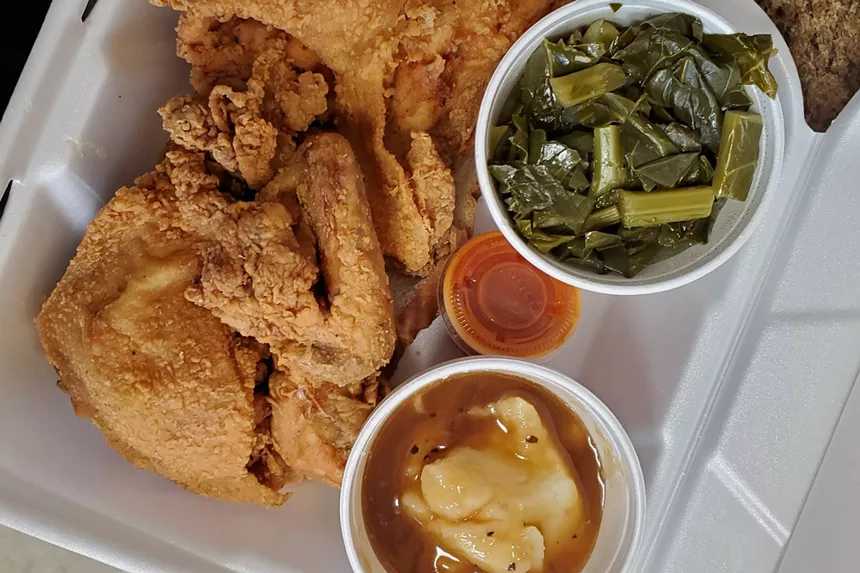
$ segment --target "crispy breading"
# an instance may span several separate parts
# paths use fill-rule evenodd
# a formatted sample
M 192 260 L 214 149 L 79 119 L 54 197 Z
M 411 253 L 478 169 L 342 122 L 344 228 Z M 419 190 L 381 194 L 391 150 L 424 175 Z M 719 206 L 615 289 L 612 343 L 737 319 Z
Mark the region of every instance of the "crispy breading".
M 295 149 L 294 138 L 297 132 L 305 131 L 315 119 L 327 111 L 328 84 L 321 74 L 295 68 L 287 57 L 289 41 L 285 34 L 270 33 L 261 39 L 256 35 L 251 35 L 254 55 L 249 77 L 245 77 L 245 66 L 230 68 L 220 80 L 234 84 L 200 81 L 210 86 L 207 92 L 173 98 L 159 110 L 165 129 L 175 143 L 189 149 L 209 152 L 222 167 L 242 177 L 253 190 L 266 185 L 287 162 Z M 219 68 L 206 68 L 201 74 L 208 79 Z
M 241 333 L 268 344 L 281 363 L 310 377 L 343 386 L 369 377 L 390 359 L 394 343 L 393 308 L 381 251 L 372 226 L 360 172 L 347 140 L 333 133 L 310 136 L 300 148 L 290 165 L 260 194 L 255 204 L 238 204 L 225 213 L 235 217 L 219 222 L 214 233 L 219 242 L 204 253 L 203 273 L 197 286 L 189 291 L 189 297 Z M 295 222 L 284 204 L 297 200 L 318 246 L 327 293 L 325 306 L 319 303 L 311 289 L 317 278 L 317 266 L 304 256 L 290 227 Z
M 37 321 L 43 346 L 78 414 L 91 420 L 103 433 L 107 442 L 135 465 L 158 472 L 185 487 L 211 497 L 276 506 L 286 498 L 276 491 L 289 478 L 287 470 L 261 483 L 248 467 L 257 437 L 253 398 L 256 368 L 262 354 L 257 346 L 240 338 L 208 312 L 186 300 L 184 293 L 200 272 L 199 239 L 179 229 L 174 186 L 162 172 L 141 177 L 135 187 L 121 189 L 94 219 L 64 276 L 44 305 Z
M 303 475 L 340 487 L 347 458 L 357 436 L 375 404 L 377 392 L 374 375 L 369 385 L 361 387 L 359 394 L 354 395 L 344 388 L 328 384 L 310 383 L 293 374 L 277 373 L 271 378 L 272 434 L 276 449 Z
M 373 231 L 357 165 L 346 140 L 335 134 L 312 135 L 299 149 L 286 176 L 252 202 L 237 201 L 220 190 L 222 179 L 208 168 L 203 153 L 172 149 L 153 173 L 139 179 L 135 188 L 120 190 L 89 227 L 77 255 L 37 319 L 43 345 L 78 413 L 94 421 L 110 444 L 138 466 L 155 470 L 191 490 L 220 499 L 275 505 L 286 499 L 276 491 L 285 483 L 308 477 L 338 484 L 348 448 L 376 398 L 375 384 L 366 384 L 390 358 L 394 344 L 393 310 L 380 249 Z M 289 436 L 301 441 L 312 435 L 336 465 L 312 464 Z M 277 373 L 268 381 L 268 347 L 240 334 L 270 342 Z M 327 291 L 317 289 L 319 256 Z M 322 409 L 300 402 L 310 396 Z

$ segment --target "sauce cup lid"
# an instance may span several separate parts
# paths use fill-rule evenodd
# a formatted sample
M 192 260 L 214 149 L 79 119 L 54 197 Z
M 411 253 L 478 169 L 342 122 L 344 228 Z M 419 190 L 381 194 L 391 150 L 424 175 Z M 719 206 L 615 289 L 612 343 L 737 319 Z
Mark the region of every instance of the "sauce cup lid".
M 497 354 L 520 357 L 537 357 L 547 354 L 565 342 L 572 332 L 579 317 L 579 303 L 578 290 L 551 277 L 532 265 L 512 247 L 499 231 L 475 236 L 451 257 L 440 285 L 439 304 L 444 313 L 446 329 L 466 352 L 482 354 Z

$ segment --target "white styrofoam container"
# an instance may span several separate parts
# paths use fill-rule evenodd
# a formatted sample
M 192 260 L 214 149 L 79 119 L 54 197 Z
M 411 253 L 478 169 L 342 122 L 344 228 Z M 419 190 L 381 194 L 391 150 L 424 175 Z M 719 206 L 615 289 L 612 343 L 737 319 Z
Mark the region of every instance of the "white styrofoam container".
M 787 126 L 783 175 L 758 231 L 738 254 L 710 275 L 674 291 L 637 297 L 616 297 L 582 292 L 582 320 L 568 343 L 547 364 L 584 384 L 613 410 L 633 440 L 644 471 L 649 505 L 640 570 L 655 573 L 768 572 L 777 568 L 860 365 L 860 250 L 855 232 L 860 211 L 860 96 L 854 99 L 825 135 L 815 135 L 804 123 L 799 80 L 788 50 L 770 21 L 752 0 L 703 0 L 704 4 L 742 32 L 773 34 L 781 55 L 770 64 L 780 84 L 780 102 Z M 155 474 L 136 469 L 109 448 L 88 421 L 76 418 L 40 348 L 32 320 L 71 258 L 89 220 L 116 189 L 156 164 L 166 138 L 155 110 L 171 96 L 189 91 L 186 65 L 174 56 L 176 15 L 138 0 L 100 0 L 85 23 L 80 22 L 85 0 L 55 1 L 0 127 L 0 187 L 14 181 L 0 227 L 0 523 L 131 572 L 216 572 L 345 573 L 350 570 L 338 535 L 338 491 L 314 484 L 304 484 L 282 509 L 266 509 L 221 503 L 190 494 Z M 460 353 L 438 321 L 411 346 L 396 375 L 400 380 Z M 478 230 L 492 227 L 485 206 L 480 207 Z

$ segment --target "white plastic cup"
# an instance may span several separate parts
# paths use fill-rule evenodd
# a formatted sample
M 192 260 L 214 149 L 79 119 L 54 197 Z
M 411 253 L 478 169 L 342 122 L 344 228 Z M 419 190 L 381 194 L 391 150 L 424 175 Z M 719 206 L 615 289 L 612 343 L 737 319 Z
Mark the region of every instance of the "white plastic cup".
M 764 217 L 768 201 L 775 195 L 782 166 L 785 142 L 783 114 L 778 98 L 773 101 L 759 90 L 748 86 L 746 92 L 753 102 L 752 110 L 762 115 L 763 127 L 759 161 L 746 202 L 728 201 L 720 213 L 707 245 L 696 245 L 670 258 L 647 267 L 635 277 L 627 278 L 612 274 L 602 275 L 560 263 L 532 248 L 518 233 L 489 173 L 487 161 L 490 156 L 489 143 L 489 127 L 497 125 L 501 112 L 518 87 L 526 62 L 545 38 L 556 39 L 583 28 L 601 18 L 619 25 L 627 26 L 663 13 L 674 12 L 686 13 L 701 19 L 705 33 L 736 33 L 731 25 L 715 13 L 690 0 L 627 0 L 615 13 L 606 0 L 578 0 L 551 13 L 529 29 L 512 47 L 500 63 L 489 83 L 479 113 L 475 135 L 475 156 L 479 185 L 494 222 L 514 248 L 533 265 L 560 281 L 594 292 L 621 295 L 636 295 L 660 292 L 682 286 L 711 272 L 735 254 L 751 236 Z
M 518 359 L 498 357 L 471 357 L 445 363 L 402 384 L 377 407 L 358 436 L 346 466 L 340 500 L 340 518 L 343 540 L 354 573 L 388 573 L 376 556 L 368 537 L 362 509 L 362 489 L 364 472 L 369 453 L 379 433 L 394 411 L 426 388 L 453 376 L 481 372 L 496 372 L 523 378 L 546 389 L 562 400 L 581 419 L 596 445 L 604 473 L 605 491 L 603 515 L 594 550 L 582 573 L 630 573 L 636 570 L 637 557 L 643 536 L 646 504 L 645 483 L 638 458 L 629 438 L 619 421 L 601 401 L 582 385 L 551 369 Z

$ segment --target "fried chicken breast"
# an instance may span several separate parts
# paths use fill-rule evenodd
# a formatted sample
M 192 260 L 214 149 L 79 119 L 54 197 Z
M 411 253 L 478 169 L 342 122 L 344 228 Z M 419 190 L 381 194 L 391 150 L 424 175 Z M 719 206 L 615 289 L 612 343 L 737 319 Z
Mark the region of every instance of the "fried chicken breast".
M 257 436 L 254 397 L 257 369 L 263 355 L 257 345 L 237 335 L 209 312 L 186 300 L 185 293 L 200 273 L 200 238 L 181 230 L 174 184 L 162 170 L 140 178 L 134 187 L 121 189 L 92 221 L 75 257 L 36 320 L 46 354 L 59 373 L 61 387 L 70 395 L 76 414 L 90 419 L 103 433 L 107 442 L 137 466 L 156 471 L 189 489 L 211 497 L 276 506 L 286 498 L 276 491 L 295 476 L 277 461 L 265 479 L 258 479 L 249 468 L 255 444 L 271 442 L 270 436 Z

